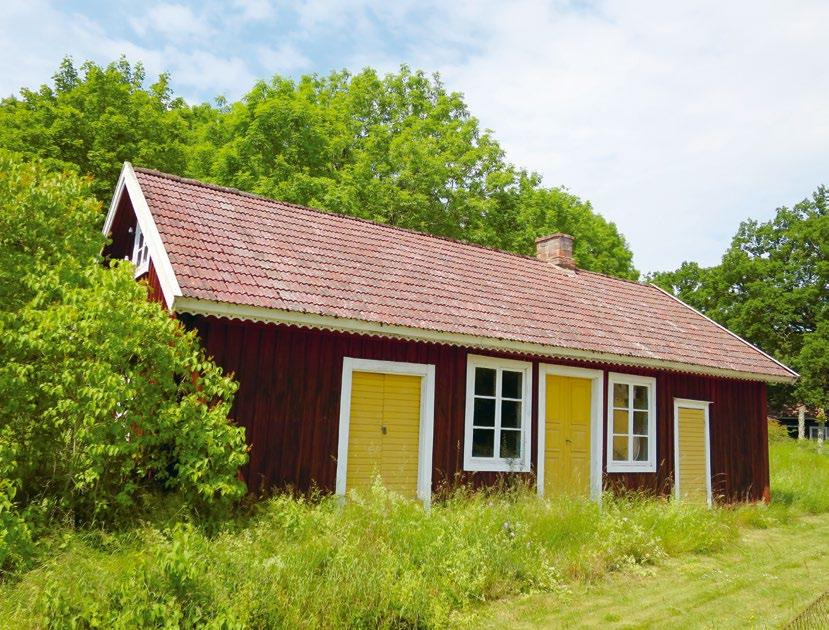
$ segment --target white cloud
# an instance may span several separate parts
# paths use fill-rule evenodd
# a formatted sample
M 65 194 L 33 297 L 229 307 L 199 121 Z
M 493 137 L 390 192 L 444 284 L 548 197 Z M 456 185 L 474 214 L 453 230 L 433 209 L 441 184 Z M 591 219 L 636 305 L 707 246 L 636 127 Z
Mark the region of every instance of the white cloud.
M 147 11 L 145 15 L 130 18 L 130 24 L 138 35 L 144 36 L 151 32 L 155 32 L 172 41 L 184 41 L 208 37 L 213 33 L 213 29 L 202 16 L 197 16 L 188 6 L 180 4 L 158 4 Z
M 528 0 L 520 4 L 493 3 L 466 7 L 448 21 L 445 15 L 424 26 L 479 35 L 483 45 L 466 59 L 438 65 L 449 87 L 463 91 L 472 112 L 495 131 L 513 162 L 541 172 L 549 185 L 563 184 L 590 201 L 629 237 L 638 265 L 645 270 L 676 267 L 684 258 L 715 264 L 743 218 L 769 216 L 776 206 L 795 202 L 826 181 L 826 148 L 829 144 L 829 85 L 822 80 L 829 57 L 829 41 L 816 25 L 829 23 L 829 6 L 819 3 L 647 3 L 620 1 L 601 3 L 595 11 Z M 440 54 L 432 47 L 427 56 L 433 60 Z
M 11 3 L 0 17 L 0 94 L 7 95 L 18 91 L 21 86 L 34 87 L 49 80 L 63 56 L 70 53 L 77 63 L 90 59 L 100 63 L 110 63 L 124 53 L 131 62 L 142 61 L 151 80 L 162 72 L 170 71 L 180 92 L 191 101 L 199 101 L 203 92 L 212 95 L 224 94 L 229 98 L 239 98 L 251 87 L 255 79 L 245 60 L 234 54 L 223 55 L 185 45 L 169 44 L 161 48 L 147 47 L 125 38 L 113 36 L 101 25 L 86 16 L 78 14 L 64 14 L 42 0 Z M 31 33 L 38 33 L 39 37 L 33 38 Z
M 240 10 L 242 19 L 252 21 L 259 21 L 268 20 L 274 17 L 276 13 L 273 3 L 269 0 L 234 0 L 234 6 Z
M 295 46 L 289 42 L 283 42 L 278 47 L 260 46 L 257 48 L 259 64 L 264 68 L 267 76 L 275 74 L 286 74 L 305 69 L 312 65 L 312 61 Z
M 202 93 L 207 92 L 213 95 L 223 94 L 231 99 L 238 99 L 253 86 L 256 77 L 251 72 L 246 62 L 239 57 L 223 57 L 207 51 L 199 50 L 188 52 L 171 49 L 166 56 L 169 60 L 169 68 L 177 83 L 181 83 Z M 187 100 L 193 101 L 198 99 L 191 98 Z
M 230 13 L 211 1 L 194 11 L 183 4 L 156 4 L 138 26 L 146 35 L 117 34 L 91 13 L 83 17 L 41 0 L 9 1 L 0 15 L 0 94 L 48 80 L 64 53 L 105 63 L 122 53 L 145 62 L 149 77 L 169 69 L 180 94 L 241 96 L 257 77 L 308 70 L 325 73 L 333 67 L 396 69 L 402 61 L 428 71 L 439 70 L 449 88 L 464 92 L 471 112 L 496 133 L 512 162 L 543 173 L 547 185 L 566 185 L 618 225 L 631 242 L 637 265 L 644 270 L 674 267 L 687 258 L 715 264 L 742 219 L 769 217 L 776 206 L 794 203 L 826 180 L 826 148 L 829 144 L 829 85 L 825 80 L 829 46 L 824 27 L 829 21 L 829 4 L 818 0 L 669 3 L 643 3 L 636 0 L 604 0 L 594 4 L 524 0 L 510 4 L 489 0 L 471 2 L 343 0 L 335 3 L 314 0 L 290 6 L 263 0 L 241 0 Z M 263 20 L 277 20 L 263 40 L 248 39 Z M 165 37 L 161 45 L 148 44 L 154 34 Z M 201 38 L 212 32 L 209 51 Z

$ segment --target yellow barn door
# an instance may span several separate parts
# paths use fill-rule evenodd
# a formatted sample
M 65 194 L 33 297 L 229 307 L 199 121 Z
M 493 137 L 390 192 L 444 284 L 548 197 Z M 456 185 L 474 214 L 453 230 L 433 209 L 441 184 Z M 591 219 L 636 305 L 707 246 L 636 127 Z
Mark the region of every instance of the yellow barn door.
M 346 490 L 365 489 L 371 486 L 375 476 L 379 476 L 386 487 L 407 497 L 415 497 L 417 493 L 421 396 L 421 376 L 353 371 L 352 383 L 346 481 Z
M 708 416 L 707 403 L 695 401 L 675 401 L 675 486 L 676 495 L 679 499 L 701 502 L 710 502 L 710 467 L 708 447 Z
M 565 493 L 586 496 L 590 493 L 591 402 L 592 379 L 555 375 L 547 375 L 546 380 L 544 464 L 544 491 L 546 496 Z

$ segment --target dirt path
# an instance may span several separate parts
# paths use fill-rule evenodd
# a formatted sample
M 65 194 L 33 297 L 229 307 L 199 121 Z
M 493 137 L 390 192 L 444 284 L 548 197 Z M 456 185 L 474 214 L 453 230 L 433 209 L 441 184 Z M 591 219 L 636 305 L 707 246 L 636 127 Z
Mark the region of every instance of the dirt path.
M 765 530 L 745 530 L 740 543 L 731 550 L 711 556 L 688 556 L 669 560 L 639 573 L 618 573 L 593 585 L 575 585 L 571 593 L 565 596 L 539 595 L 493 603 L 485 613 L 490 627 L 530 628 L 778 628 L 829 588 L 829 515 L 801 519 L 793 525 Z

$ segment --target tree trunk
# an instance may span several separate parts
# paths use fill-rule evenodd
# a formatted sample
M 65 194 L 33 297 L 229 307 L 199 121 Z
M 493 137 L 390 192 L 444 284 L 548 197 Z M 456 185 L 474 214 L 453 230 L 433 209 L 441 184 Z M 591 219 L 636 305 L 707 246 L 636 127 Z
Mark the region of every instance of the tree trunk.
M 805 407 L 801 405 L 798 408 L 798 440 L 804 440 L 806 436 L 805 435 Z
M 824 440 L 825 426 L 825 421 L 818 421 L 818 425 L 817 446 L 819 451 L 822 451 L 823 447 Z

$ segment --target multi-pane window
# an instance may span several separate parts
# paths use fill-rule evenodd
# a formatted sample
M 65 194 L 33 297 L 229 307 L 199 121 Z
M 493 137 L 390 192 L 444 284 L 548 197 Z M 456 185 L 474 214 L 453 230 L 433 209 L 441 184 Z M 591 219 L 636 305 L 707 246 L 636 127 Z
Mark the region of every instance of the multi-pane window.
M 133 250 L 132 261 L 135 266 L 135 273 L 136 277 L 148 271 L 149 265 L 149 253 L 148 246 L 140 225 L 136 224 Z
M 647 471 L 655 470 L 655 378 L 611 373 L 609 377 L 608 436 L 608 472 L 618 472 L 630 470 Z
M 531 380 L 532 368 L 529 363 L 485 357 L 469 356 L 468 363 L 465 458 L 465 470 L 493 470 L 500 471 L 529 469 L 529 425 Z

